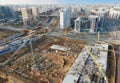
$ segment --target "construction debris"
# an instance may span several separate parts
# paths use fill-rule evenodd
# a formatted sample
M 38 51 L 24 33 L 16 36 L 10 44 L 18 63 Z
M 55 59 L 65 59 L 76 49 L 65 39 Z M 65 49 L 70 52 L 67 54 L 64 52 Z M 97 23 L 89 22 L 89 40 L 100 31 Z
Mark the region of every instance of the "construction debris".
M 29 48 L 24 54 L 22 54 L 18 52 L 18 54 L 16 54 L 17 58 L 11 61 L 10 62 L 10 63 L 5 66 L 6 70 L 10 73 L 13 73 L 20 76 L 21 78 L 23 77 L 32 81 L 39 83 L 39 82 L 41 83 L 45 82 L 46 83 L 57 83 L 55 82 L 61 83 L 65 76 L 67 72 L 68 72 L 75 60 L 78 56 L 78 55 L 81 51 L 86 43 L 86 41 L 81 41 L 69 39 L 53 37 L 44 36 L 40 38 L 41 39 L 32 44 L 33 48 L 32 47 L 33 51 L 32 55 L 30 51 L 31 51 L 30 47 L 26 47 Z M 21 49 L 24 50 L 24 49 L 25 48 Z M 19 54 L 21 55 L 18 55 Z

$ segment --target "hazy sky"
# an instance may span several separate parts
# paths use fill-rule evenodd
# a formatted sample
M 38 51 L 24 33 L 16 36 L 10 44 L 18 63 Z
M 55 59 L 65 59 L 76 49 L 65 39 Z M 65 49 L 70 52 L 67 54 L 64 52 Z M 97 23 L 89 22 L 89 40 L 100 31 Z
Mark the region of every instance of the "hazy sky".
M 59 0 L 0 0 L 0 4 L 45 4 L 58 3 Z
M 98 3 L 102 4 L 100 3 L 106 3 L 104 4 L 109 3 L 120 3 L 120 0 L 0 0 L 0 4 L 50 4 L 55 3 L 53 4 L 58 3 L 71 4 L 93 4 L 91 3 L 96 4 L 100 4 Z

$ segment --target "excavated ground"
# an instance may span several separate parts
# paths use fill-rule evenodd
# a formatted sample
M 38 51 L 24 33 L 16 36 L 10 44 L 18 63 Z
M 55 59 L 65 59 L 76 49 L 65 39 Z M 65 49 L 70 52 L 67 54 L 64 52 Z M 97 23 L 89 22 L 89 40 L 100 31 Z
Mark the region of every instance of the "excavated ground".
M 77 57 L 83 48 L 86 43 L 86 41 L 81 41 L 69 39 L 53 37 L 43 36 L 41 39 L 32 44 L 33 48 L 33 52 L 34 54 L 32 57 L 31 52 L 30 46 L 24 48 L 20 50 L 16 56 L 19 56 L 16 58 L 17 59 L 12 61 L 3 68 L 1 68 L 1 72 L 3 69 L 5 74 L 6 72 L 11 76 L 11 80 L 13 76 L 20 79 L 24 81 L 21 83 L 28 83 L 28 80 L 32 82 L 30 83 L 62 83 L 62 81 L 64 78 L 66 74 L 69 70 L 71 66 L 74 62 Z M 56 51 L 52 50 L 52 51 L 49 50 L 51 45 L 58 45 L 71 49 L 68 51 Z M 10 57 L 12 53 L 7 55 L 6 56 L 0 57 L 0 59 L 4 59 L 4 60 L 0 60 L 0 62 L 2 62 L 9 57 Z M 22 82 L 18 82 L 16 83 L 20 83 Z M 14 82 L 15 80 L 15 79 L 13 80 Z

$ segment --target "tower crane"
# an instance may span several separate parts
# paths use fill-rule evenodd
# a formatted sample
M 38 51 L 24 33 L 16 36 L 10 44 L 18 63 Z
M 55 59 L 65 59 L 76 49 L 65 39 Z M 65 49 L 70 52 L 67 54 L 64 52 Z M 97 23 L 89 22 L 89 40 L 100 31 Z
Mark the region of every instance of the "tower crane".
M 36 68 L 37 66 L 35 62 L 34 55 L 35 57 L 33 50 L 33 48 L 31 40 L 30 41 L 31 54 L 33 63 L 33 67 Z
M 106 82 L 107 83 L 108 83 L 108 79 L 103 69 L 100 65 L 96 60 L 96 58 L 90 51 L 91 47 L 86 47 L 86 49 L 88 53 L 91 57 L 93 61 L 97 67 L 99 71 L 102 75 L 104 79 Z

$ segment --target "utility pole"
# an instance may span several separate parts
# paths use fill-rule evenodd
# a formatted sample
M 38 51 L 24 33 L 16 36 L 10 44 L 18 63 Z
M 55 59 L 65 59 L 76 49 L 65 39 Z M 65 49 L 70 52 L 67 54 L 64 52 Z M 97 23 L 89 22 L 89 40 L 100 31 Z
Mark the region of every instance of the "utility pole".
M 64 34 L 66 37 L 67 33 L 67 29 L 64 30 Z
M 35 57 L 33 50 L 33 48 L 31 40 L 30 41 L 31 54 L 32 58 L 31 56 L 33 63 L 33 67 L 36 68 L 37 68 L 37 66 L 35 62 L 34 55 Z
M 98 30 L 98 41 L 100 41 L 100 32 Z

